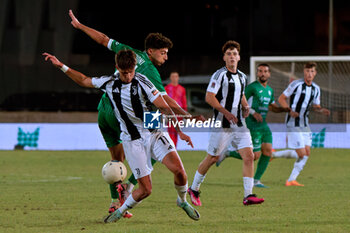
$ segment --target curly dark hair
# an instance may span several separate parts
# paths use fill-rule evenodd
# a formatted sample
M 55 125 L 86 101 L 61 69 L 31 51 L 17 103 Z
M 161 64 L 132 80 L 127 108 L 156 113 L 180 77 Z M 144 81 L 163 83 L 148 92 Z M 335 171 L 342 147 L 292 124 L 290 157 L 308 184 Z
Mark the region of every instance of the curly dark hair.
M 224 55 L 227 49 L 232 49 L 236 48 L 239 53 L 240 53 L 240 44 L 238 42 L 231 40 L 227 41 L 224 45 L 223 44 L 222 51 Z
M 116 64 L 120 69 L 124 70 L 133 69 L 136 65 L 136 54 L 131 50 L 127 49 L 125 50 L 120 50 L 115 56 L 115 60 Z
M 169 49 L 173 47 L 173 44 L 171 40 L 165 36 L 164 36 L 160 33 L 150 33 L 145 39 L 145 50 L 147 51 L 149 48 L 154 49 L 168 48 Z

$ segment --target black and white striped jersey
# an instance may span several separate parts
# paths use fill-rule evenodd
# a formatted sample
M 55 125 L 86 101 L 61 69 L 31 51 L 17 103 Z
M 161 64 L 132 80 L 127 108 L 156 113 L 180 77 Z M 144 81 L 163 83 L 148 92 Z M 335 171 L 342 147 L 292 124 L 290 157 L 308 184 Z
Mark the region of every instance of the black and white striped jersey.
M 96 77 L 92 78 L 92 83 L 96 88 L 100 89 L 106 93 L 112 104 L 116 116 L 120 123 L 121 132 L 121 140 L 135 140 L 141 138 L 142 133 L 149 131 L 143 128 L 143 119 L 144 111 L 151 111 L 151 103 L 161 94 L 149 80 L 147 77 L 141 74 L 136 72 L 134 77 L 130 83 L 123 83 L 120 79 L 120 73 L 110 76 L 103 76 L 98 78 Z
M 220 104 L 222 106 L 238 118 L 237 126 L 242 127 L 244 120 L 242 116 L 241 100 L 244 94 L 244 89 L 247 83 L 247 79 L 245 74 L 238 70 L 235 74 L 229 71 L 226 67 L 222 67 L 222 68 L 218 70 L 212 75 L 211 79 L 207 88 L 207 92 L 211 92 L 217 95 L 216 97 Z M 214 109 L 214 119 L 222 121 L 222 127 L 227 128 L 234 127 L 227 120 L 222 113 Z
M 309 125 L 309 121 L 308 117 L 310 108 L 314 105 L 320 105 L 320 93 L 321 95 L 320 87 L 313 82 L 309 87 L 303 80 L 296 80 L 291 82 L 287 88 L 283 93 L 287 97 L 289 97 L 289 105 L 292 111 L 299 113 L 299 116 L 295 118 L 291 117 L 287 112 L 286 119 L 286 123 L 288 127 L 306 127 Z

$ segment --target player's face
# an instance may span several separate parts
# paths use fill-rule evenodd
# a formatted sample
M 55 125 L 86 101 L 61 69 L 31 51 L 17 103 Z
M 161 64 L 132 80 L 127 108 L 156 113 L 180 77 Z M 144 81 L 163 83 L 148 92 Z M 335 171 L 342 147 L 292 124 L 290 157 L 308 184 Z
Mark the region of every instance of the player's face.
M 179 81 L 179 74 L 176 72 L 172 72 L 170 75 L 170 80 L 173 85 L 177 85 Z
M 151 61 L 154 65 L 160 66 L 165 63 L 166 60 L 168 60 L 168 48 L 163 48 L 159 49 L 148 49 L 148 54 Z
M 257 75 L 260 82 L 263 83 L 267 82 L 271 74 L 269 68 L 270 67 L 264 66 L 259 66 L 257 70 Z
M 238 51 L 235 47 L 234 49 L 227 49 L 224 55 L 223 59 L 225 62 L 227 67 L 231 68 L 232 67 L 238 68 L 237 67 L 238 63 L 240 60 L 240 56 Z
M 315 68 L 316 67 L 311 67 L 313 68 L 304 68 L 304 79 L 306 83 L 311 84 L 317 73 L 317 72 Z
M 135 69 L 134 68 L 130 69 L 121 69 L 117 67 L 118 70 L 120 74 L 120 78 L 122 82 L 126 83 L 130 83 L 134 77 L 135 73 Z

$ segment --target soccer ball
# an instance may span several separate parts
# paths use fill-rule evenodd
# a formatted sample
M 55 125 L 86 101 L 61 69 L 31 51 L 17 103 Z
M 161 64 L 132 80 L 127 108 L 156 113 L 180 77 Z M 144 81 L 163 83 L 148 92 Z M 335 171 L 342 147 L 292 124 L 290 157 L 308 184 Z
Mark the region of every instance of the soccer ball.
M 123 163 L 121 162 L 108 161 L 103 167 L 102 170 L 102 175 L 104 179 L 108 184 L 112 184 L 119 183 L 123 182 L 127 175 L 127 169 Z

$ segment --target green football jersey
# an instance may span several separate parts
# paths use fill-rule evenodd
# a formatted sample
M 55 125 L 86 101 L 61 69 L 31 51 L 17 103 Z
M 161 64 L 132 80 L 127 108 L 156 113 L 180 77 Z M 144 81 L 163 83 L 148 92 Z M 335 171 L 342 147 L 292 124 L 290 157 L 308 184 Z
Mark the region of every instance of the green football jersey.
M 166 93 L 166 92 L 162 83 L 161 77 L 157 69 L 151 61 L 148 56 L 146 52 L 131 48 L 130 46 L 120 43 L 112 39 L 111 38 L 108 44 L 108 49 L 117 53 L 121 50 L 125 49 L 129 49 L 133 51 L 136 55 L 137 63 L 136 68 L 136 72 L 140 73 L 146 76 L 154 85 L 161 93 Z M 100 111 L 104 111 L 111 112 L 113 115 L 113 110 L 107 97 L 105 93 L 102 97 L 98 107 L 99 112 Z
M 266 88 L 257 81 L 255 81 L 247 86 L 245 90 L 245 95 L 251 108 L 261 115 L 263 119 L 263 122 L 257 122 L 253 116 L 249 115 L 246 119 L 246 121 L 248 128 L 252 129 L 259 128 L 263 127 L 267 125 L 266 121 L 266 117 L 269 109 L 269 105 L 275 102 L 274 97 L 274 93 L 273 89 L 269 86 L 267 84 Z

